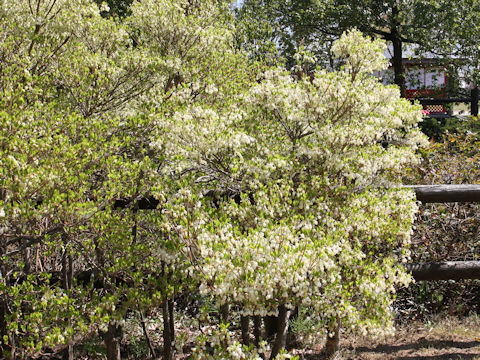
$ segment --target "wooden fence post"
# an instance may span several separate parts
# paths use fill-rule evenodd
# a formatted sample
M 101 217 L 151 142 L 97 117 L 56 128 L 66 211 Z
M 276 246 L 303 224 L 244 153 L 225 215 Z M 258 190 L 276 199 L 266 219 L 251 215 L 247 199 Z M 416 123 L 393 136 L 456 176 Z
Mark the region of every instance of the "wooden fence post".
M 478 116 L 479 109 L 478 105 L 479 99 L 479 89 L 477 85 L 476 87 L 471 90 L 471 115 L 474 116 Z

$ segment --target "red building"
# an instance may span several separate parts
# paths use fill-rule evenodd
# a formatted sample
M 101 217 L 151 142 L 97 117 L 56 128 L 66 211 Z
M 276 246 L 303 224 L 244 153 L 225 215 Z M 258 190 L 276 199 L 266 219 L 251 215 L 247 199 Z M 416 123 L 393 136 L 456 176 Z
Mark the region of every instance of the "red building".
M 447 94 L 447 74 L 445 68 L 439 64 L 435 59 L 404 59 L 403 64 L 404 64 L 406 89 L 405 96 L 407 98 L 432 98 L 445 97 Z M 424 109 L 432 114 L 446 113 L 447 109 L 444 105 L 424 105 Z

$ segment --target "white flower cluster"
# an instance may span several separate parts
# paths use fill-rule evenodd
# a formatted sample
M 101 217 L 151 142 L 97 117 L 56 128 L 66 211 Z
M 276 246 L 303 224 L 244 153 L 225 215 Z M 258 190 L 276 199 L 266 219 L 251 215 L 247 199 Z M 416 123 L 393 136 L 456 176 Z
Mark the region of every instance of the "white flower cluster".
M 130 19 L 132 26 L 139 33 L 137 41 L 159 61 L 161 70 L 159 74 L 164 75 L 181 77 L 183 82 L 190 83 L 209 75 L 205 73 L 205 64 L 219 57 L 222 53 L 230 51 L 233 37 L 231 29 L 227 28 L 221 20 L 222 16 L 217 2 L 211 0 L 203 1 L 201 6 L 188 0 L 178 0 L 173 2 L 169 0 L 142 0 L 133 3 L 131 7 L 132 15 Z M 208 86 L 208 92 L 215 93 L 218 89 L 214 86 Z
M 416 207 L 412 193 L 398 190 L 379 190 L 378 186 L 395 184 L 403 167 L 416 161 L 415 150 L 426 142 L 416 124 L 422 119 L 419 107 L 401 99 L 397 88 L 380 84 L 369 72 L 386 67 L 382 52 L 385 44 L 363 38 L 358 31 L 352 31 L 341 38 L 334 48 L 337 54 L 346 58 L 347 64 L 340 72 L 315 71 L 312 78 L 296 78 L 280 69 L 269 69 L 258 77 L 262 79 L 228 109 L 214 111 L 191 106 L 175 115 L 176 121 L 169 129 L 172 139 L 171 152 L 181 153 L 178 172 L 185 168 L 194 169 L 203 175 L 200 182 L 208 188 L 238 192 L 240 199 L 235 202 L 228 199 L 209 215 L 215 219 L 200 227 L 197 238 L 202 271 L 198 273 L 202 282 L 201 291 L 205 294 L 212 294 L 220 304 L 231 303 L 238 305 L 242 313 L 258 315 L 276 314 L 279 304 L 291 308 L 300 304 L 311 306 L 326 323 L 339 318 L 347 327 L 372 333 L 390 331 L 391 297 L 397 284 L 408 284 L 409 278 L 399 264 L 409 258 L 408 246 Z
M 388 68 L 388 61 L 383 55 L 386 48 L 386 43 L 379 39 L 371 40 L 367 40 L 360 31 L 354 29 L 343 34 L 338 41 L 336 41 L 331 50 L 337 58 L 345 59 L 347 71 L 352 74 L 367 73 L 373 73 L 374 71 L 383 70 Z

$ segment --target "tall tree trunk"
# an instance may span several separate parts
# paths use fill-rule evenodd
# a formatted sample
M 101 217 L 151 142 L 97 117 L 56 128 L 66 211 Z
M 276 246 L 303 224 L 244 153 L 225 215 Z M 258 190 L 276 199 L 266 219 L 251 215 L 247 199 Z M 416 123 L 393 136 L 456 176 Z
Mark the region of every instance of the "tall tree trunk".
M 261 326 L 262 318 L 258 315 L 253 317 L 253 327 L 254 343 L 256 347 L 260 347 L 259 346 L 261 335 Z
M 278 316 L 265 316 L 263 320 L 264 324 L 265 332 L 265 336 L 267 340 L 271 340 L 278 332 L 279 326 L 279 320 Z
M 221 322 L 226 323 L 228 322 L 229 309 L 229 305 L 230 304 L 226 303 L 220 306 L 220 318 Z
M 270 356 L 270 360 L 273 360 L 279 354 L 281 350 L 285 348 L 289 322 L 290 312 L 284 305 L 279 305 L 278 326 L 278 330 L 276 336 L 275 341 L 272 347 L 272 351 Z
M 399 27 L 400 25 L 398 21 L 399 11 L 396 5 L 392 9 L 392 21 L 391 38 L 393 46 L 393 56 L 392 63 L 394 71 L 394 80 L 395 84 L 399 86 L 401 92 L 401 96 L 405 98 L 405 77 L 403 69 L 403 63 L 402 40 L 401 35 L 399 32 Z
M 478 116 L 479 110 L 479 90 L 478 86 L 475 86 L 471 91 L 471 115 L 474 116 Z
M 168 306 L 169 316 L 170 328 L 171 340 L 172 348 L 175 348 L 175 324 L 174 309 L 175 311 L 174 304 L 175 306 L 174 299 L 174 295 L 172 295 L 172 298 L 168 300 Z
M 393 56 L 394 80 L 395 84 L 399 86 L 401 92 L 401 96 L 405 98 L 405 92 L 406 88 L 404 70 L 403 72 L 403 67 L 402 40 L 399 38 L 394 38 L 393 42 L 393 46 L 394 52 Z

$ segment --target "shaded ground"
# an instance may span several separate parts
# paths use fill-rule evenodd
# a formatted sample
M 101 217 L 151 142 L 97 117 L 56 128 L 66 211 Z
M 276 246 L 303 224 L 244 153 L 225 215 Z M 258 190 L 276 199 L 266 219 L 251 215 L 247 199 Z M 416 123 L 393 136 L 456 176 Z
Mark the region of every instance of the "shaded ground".
M 480 360 L 480 315 L 465 317 L 450 316 L 445 314 L 423 322 L 419 321 L 413 321 L 397 326 L 397 333 L 393 336 L 373 341 L 368 339 L 342 335 L 339 354 L 336 359 L 359 360 L 456 360 L 460 359 L 471 360 Z M 319 333 L 314 333 L 309 341 L 305 335 L 302 341 L 296 344 L 298 349 L 295 353 L 302 360 L 320 360 L 325 359 L 323 352 L 324 343 L 318 341 L 323 335 Z M 196 345 L 195 337 L 199 335 L 194 326 L 189 327 L 183 322 L 184 326 L 177 329 L 177 349 L 175 360 L 186 360 L 190 358 L 192 347 Z M 122 353 L 122 359 L 150 359 L 147 346 L 144 342 L 141 330 L 136 326 L 130 330 L 128 326 L 124 329 L 129 332 L 132 339 L 128 347 L 124 346 L 126 352 Z M 102 342 L 92 343 L 84 345 L 76 350 L 76 359 L 87 360 L 105 360 L 105 354 Z M 156 316 L 148 325 L 151 339 L 155 345 L 156 351 L 161 355 L 161 325 L 159 320 Z M 98 336 L 93 339 L 98 342 Z
M 390 359 L 429 360 L 480 359 L 480 317 L 477 315 L 462 319 L 448 317 L 433 319 L 426 324 L 417 322 L 410 323 L 399 327 L 395 336 L 376 341 L 348 337 L 341 340 L 341 350 L 337 359 L 360 359 L 371 360 Z M 324 358 L 316 348 L 317 352 L 301 355 L 299 359 L 311 360 Z
M 459 341 L 436 339 L 429 339 L 425 337 L 417 339 L 409 339 L 405 341 L 396 342 L 388 345 L 379 345 L 371 347 L 366 346 L 355 348 L 355 357 L 353 353 L 351 358 L 370 359 L 434 359 L 438 360 L 443 359 L 480 359 L 480 341 Z

